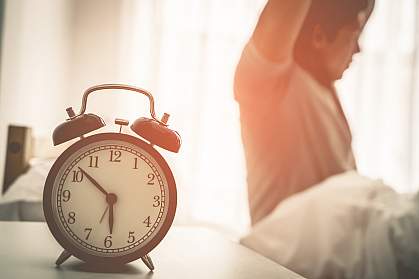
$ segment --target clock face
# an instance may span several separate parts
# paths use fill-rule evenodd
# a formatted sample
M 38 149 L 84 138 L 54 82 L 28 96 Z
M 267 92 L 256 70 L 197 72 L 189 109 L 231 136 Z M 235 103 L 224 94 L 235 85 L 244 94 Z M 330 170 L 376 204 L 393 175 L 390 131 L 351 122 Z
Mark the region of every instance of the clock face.
M 57 240 L 70 252 L 84 260 L 99 261 L 109 259 L 127 262 L 145 255 L 163 238 L 172 222 L 176 203 L 176 193 L 173 176 L 165 161 L 151 146 L 136 138 L 122 134 L 109 134 L 95 135 L 77 142 L 62 154 L 54 165 L 48 177 L 44 194 L 44 207 L 48 224 Z

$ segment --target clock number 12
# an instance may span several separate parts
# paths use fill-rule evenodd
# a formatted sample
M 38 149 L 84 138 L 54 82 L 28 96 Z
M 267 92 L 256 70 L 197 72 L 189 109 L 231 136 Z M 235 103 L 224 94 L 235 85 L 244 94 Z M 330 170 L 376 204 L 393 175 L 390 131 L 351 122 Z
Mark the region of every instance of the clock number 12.
M 121 151 L 117 150 L 110 150 L 110 161 L 113 162 L 121 162 L 121 159 L 120 158 L 122 154 Z

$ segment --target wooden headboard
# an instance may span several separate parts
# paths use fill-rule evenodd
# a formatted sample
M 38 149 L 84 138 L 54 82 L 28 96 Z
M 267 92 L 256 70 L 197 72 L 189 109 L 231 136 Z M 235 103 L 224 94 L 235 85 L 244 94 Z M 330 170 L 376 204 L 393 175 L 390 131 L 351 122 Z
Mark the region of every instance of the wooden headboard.
M 7 145 L 5 169 L 3 185 L 2 192 L 4 194 L 16 178 L 20 175 L 28 170 L 29 166 L 29 161 L 32 156 L 32 141 L 31 128 L 27 127 L 10 125 L 8 127 Z

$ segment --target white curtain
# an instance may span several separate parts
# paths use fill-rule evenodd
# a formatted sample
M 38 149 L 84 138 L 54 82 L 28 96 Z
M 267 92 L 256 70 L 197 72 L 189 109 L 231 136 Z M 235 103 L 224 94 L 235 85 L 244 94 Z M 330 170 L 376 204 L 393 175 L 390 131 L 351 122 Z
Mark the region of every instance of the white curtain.
M 170 113 L 169 124 L 182 135 L 183 142 L 179 155 L 162 151 L 174 171 L 179 192 L 178 209 L 175 222 L 209 224 L 236 235 L 244 231 L 249 224 L 246 192 L 245 167 L 240 134 L 238 107 L 233 98 L 233 74 L 242 49 L 254 26 L 266 0 L 91 0 L 87 1 L 53 0 L 32 1 L 28 0 L 14 0 L 6 2 L 6 19 L 2 67 L 1 125 L 3 140 L 6 124 L 11 122 L 32 126 L 36 135 L 50 138 L 53 127 L 65 118 L 65 108 L 71 105 L 78 111 L 83 90 L 94 84 L 108 82 L 120 82 L 136 85 L 149 90 L 155 95 L 157 114 Z M 377 0 L 376 8 L 362 38 L 363 53 L 357 57 L 338 86 L 353 132 L 355 153 L 360 172 L 370 176 L 382 177 L 399 191 L 416 191 L 419 180 L 419 149 L 415 147 L 418 140 L 418 95 L 417 71 L 418 23 L 417 0 Z M 115 116 L 131 120 L 148 114 L 147 100 L 128 94 L 98 94 L 89 99 L 88 111 L 103 115 L 109 130 L 117 130 L 112 123 Z
M 419 125 L 418 97 L 419 89 L 417 80 L 419 76 L 418 65 L 418 1 L 414 0 L 393 1 L 389 0 L 377 0 L 375 10 L 363 34 L 361 43 L 362 53 L 358 55 L 350 69 L 346 72 L 342 81 L 338 83 L 338 89 L 352 129 L 354 139 L 353 145 L 358 166 L 360 172 L 369 176 L 382 178 L 399 192 L 409 192 L 419 189 L 419 149 L 417 148 Z
M 124 1 L 123 15 L 121 61 L 120 73 L 122 81 L 146 87 L 156 94 L 157 108 L 160 112 L 166 111 L 172 115 L 171 125 L 181 133 L 183 142 L 180 153 L 170 155 L 170 163 L 174 170 L 177 181 L 179 195 L 177 223 L 203 223 L 218 227 L 232 234 L 243 232 L 249 223 L 245 175 L 245 167 L 241 142 L 238 109 L 233 97 L 233 83 L 234 71 L 243 47 L 262 7 L 263 1 L 246 0 L 224 1 L 220 0 L 202 1 L 187 0 L 167 1 Z
M 233 72 L 242 48 L 254 26 L 265 1 L 190 1 L 162 1 L 125 1 L 123 10 L 125 21 L 122 27 L 126 35 L 122 41 L 125 47 L 122 52 L 126 62 L 120 71 L 128 80 L 145 86 L 156 92 L 161 106 L 173 114 L 173 126 L 180 130 L 184 140 L 181 154 L 172 157 L 172 164 L 176 170 L 180 193 L 178 222 L 208 222 L 241 233 L 248 223 L 244 165 L 239 130 L 238 111 L 232 97 L 232 84 Z M 401 193 L 418 189 L 419 150 L 416 146 L 418 126 L 417 120 L 418 106 L 416 75 L 418 22 L 416 0 L 393 1 L 389 0 L 377 0 L 375 10 L 365 30 L 361 43 L 363 50 L 337 86 L 353 132 L 354 139 L 353 144 L 359 171 L 368 176 L 382 178 Z

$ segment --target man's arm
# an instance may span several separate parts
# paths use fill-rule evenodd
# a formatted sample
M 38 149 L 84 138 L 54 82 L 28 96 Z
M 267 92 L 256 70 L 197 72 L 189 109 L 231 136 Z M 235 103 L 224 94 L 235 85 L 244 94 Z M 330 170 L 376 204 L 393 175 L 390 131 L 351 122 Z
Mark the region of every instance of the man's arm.
M 294 45 L 311 3 L 311 0 L 269 0 L 264 9 L 260 17 L 252 37 L 252 41 L 260 53 L 269 60 L 278 62 L 292 55 Z

